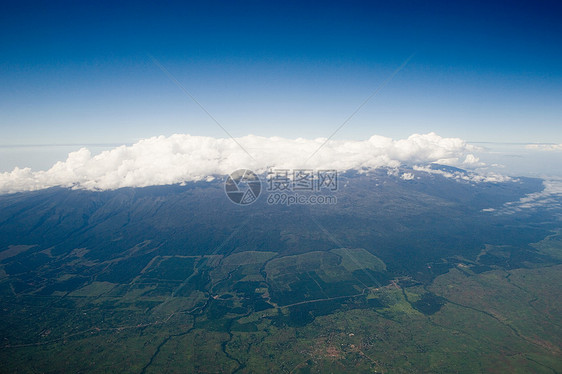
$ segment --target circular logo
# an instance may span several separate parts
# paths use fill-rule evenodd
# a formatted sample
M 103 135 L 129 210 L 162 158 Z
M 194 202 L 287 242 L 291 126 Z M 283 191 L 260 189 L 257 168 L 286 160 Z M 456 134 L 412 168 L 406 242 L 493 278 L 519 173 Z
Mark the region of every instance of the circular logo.
M 239 169 L 229 175 L 225 182 L 225 191 L 229 199 L 234 203 L 240 205 L 248 205 L 256 201 L 260 194 L 261 190 L 261 182 L 258 176 L 253 171 L 246 169 Z

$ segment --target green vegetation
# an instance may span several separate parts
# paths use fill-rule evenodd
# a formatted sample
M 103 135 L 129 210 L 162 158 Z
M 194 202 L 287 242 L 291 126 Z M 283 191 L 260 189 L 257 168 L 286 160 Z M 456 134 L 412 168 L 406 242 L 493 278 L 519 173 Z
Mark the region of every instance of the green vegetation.
M 542 253 L 559 260 L 562 260 L 562 230 L 557 230 L 556 232 L 537 243 L 532 244 L 533 248 L 534 247 Z
M 138 373 L 183 372 L 284 372 L 307 373 L 336 372 L 476 372 L 493 368 L 498 371 L 547 373 L 561 370 L 562 303 L 559 286 L 562 282 L 562 265 L 506 270 L 498 268 L 478 273 L 471 270 L 481 264 L 457 258 L 457 266 L 428 285 L 423 285 L 408 278 L 388 278 L 384 284 L 366 281 L 388 271 L 382 261 L 364 249 L 336 249 L 280 257 L 274 252 L 243 251 L 226 256 L 152 256 L 149 247 L 132 256 L 112 259 L 96 281 L 88 282 L 74 275 L 72 267 L 58 273 L 57 282 L 16 293 L 14 285 L 21 281 L 6 276 L 0 283 L 4 290 L 1 304 L 3 345 L 0 351 L 3 372 L 83 371 L 94 372 L 116 371 Z M 137 264 L 116 282 L 108 282 L 106 274 L 113 274 L 118 263 Z M 76 269 L 86 265 L 86 259 L 79 257 L 72 263 Z M 479 258 L 492 253 L 497 257 L 501 250 L 489 247 Z M 554 239 L 550 237 L 538 245 L 545 251 Z M 47 265 L 45 272 L 54 271 Z
M 351 272 L 356 270 L 369 269 L 376 271 L 382 272 L 386 271 L 386 267 L 383 261 L 364 249 L 360 248 L 352 249 L 340 248 L 331 250 L 331 252 L 335 253 L 341 257 L 341 265 L 347 270 Z

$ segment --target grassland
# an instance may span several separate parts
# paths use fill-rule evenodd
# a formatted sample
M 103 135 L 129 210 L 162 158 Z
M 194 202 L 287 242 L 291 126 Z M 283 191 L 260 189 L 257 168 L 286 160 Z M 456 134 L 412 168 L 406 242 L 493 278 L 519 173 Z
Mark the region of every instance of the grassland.
M 336 249 L 285 256 L 269 251 L 243 251 L 224 256 L 160 256 L 147 244 L 121 257 L 98 263 L 85 259 L 83 251 L 74 253 L 64 268 L 54 269 L 51 261 L 39 270 L 41 275 L 58 270 L 55 284 L 8 275 L 0 281 L 2 326 L 1 373 L 77 372 L 169 373 L 260 372 L 313 373 L 335 372 L 428 373 L 472 372 L 549 373 L 562 372 L 562 294 L 562 266 L 552 263 L 527 268 L 509 269 L 459 258 L 445 260 L 452 269 L 428 284 L 422 284 L 406 276 L 392 276 L 380 259 L 364 249 Z M 535 245 L 546 254 L 557 252 L 558 236 L 554 235 Z M 102 269 L 97 277 L 84 279 L 78 275 L 90 268 Z M 498 256 L 506 251 L 490 246 L 481 254 Z M 5 264 L 1 268 L 9 275 L 11 267 Z M 488 271 L 472 271 L 486 265 Z

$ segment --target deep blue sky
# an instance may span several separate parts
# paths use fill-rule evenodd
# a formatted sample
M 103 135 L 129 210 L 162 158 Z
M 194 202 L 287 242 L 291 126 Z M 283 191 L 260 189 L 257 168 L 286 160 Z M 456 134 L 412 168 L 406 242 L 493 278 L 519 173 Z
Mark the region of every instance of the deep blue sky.
M 38 1 L 3 2 L 0 12 L 0 144 L 58 144 L 129 143 L 143 137 L 181 133 L 224 137 L 222 130 L 147 57 L 153 55 L 235 136 L 250 134 L 292 137 L 327 137 L 409 56 L 416 53 L 408 65 L 339 132 L 337 138 L 361 139 L 377 134 L 398 138 L 431 131 L 472 141 L 543 142 L 562 143 L 562 6 L 558 1 L 454 2 L 399 1 L 369 2 L 268 2 L 206 1 L 183 3 L 130 2 Z

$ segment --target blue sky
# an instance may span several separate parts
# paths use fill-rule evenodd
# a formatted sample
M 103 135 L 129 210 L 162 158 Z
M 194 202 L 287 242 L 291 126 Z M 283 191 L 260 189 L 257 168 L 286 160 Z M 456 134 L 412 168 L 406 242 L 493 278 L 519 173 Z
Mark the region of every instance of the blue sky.
M 329 136 L 395 69 L 414 53 L 410 63 L 335 136 L 341 139 L 364 139 L 376 134 L 397 138 L 433 131 L 445 137 L 460 137 L 469 141 L 562 143 L 562 47 L 561 5 L 557 1 L 455 2 L 396 1 L 350 2 L 317 2 L 197 1 L 184 3 L 122 2 L 21 2 L 4 3 L 0 12 L 0 145 L 131 143 L 140 138 L 178 133 L 224 137 L 223 131 L 150 60 L 150 54 L 163 64 L 231 134 L 314 138 Z

